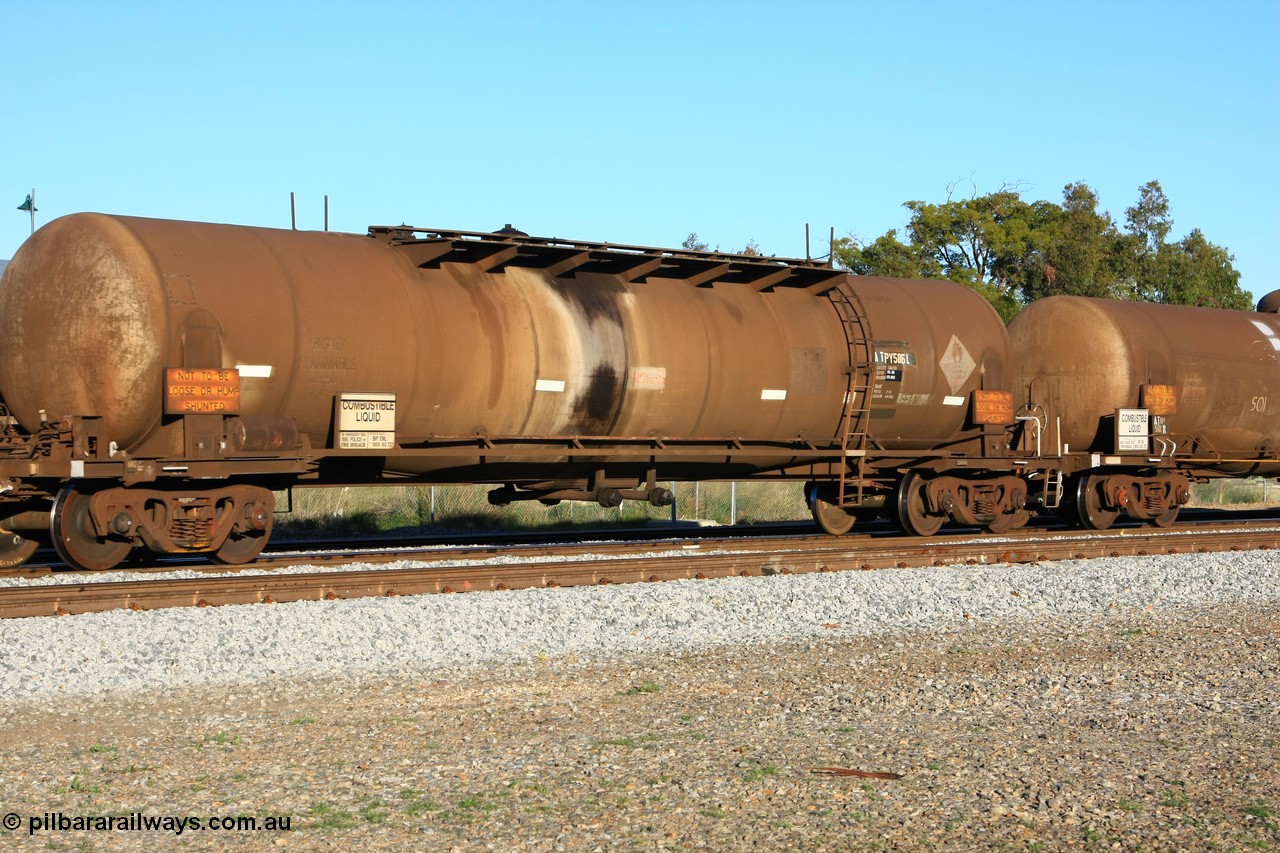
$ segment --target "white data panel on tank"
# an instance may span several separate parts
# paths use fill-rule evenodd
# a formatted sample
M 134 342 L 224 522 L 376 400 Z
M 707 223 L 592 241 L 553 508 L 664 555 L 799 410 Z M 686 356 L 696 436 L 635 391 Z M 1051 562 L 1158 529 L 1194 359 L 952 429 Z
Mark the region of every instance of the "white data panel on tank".
M 1116 413 L 1116 438 L 1115 449 L 1117 453 L 1135 452 L 1146 453 L 1150 445 L 1149 412 L 1145 409 L 1118 409 Z
M 392 393 L 361 393 L 350 392 L 341 394 L 336 402 L 337 411 L 338 448 L 356 450 L 386 450 L 395 448 L 396 395 Z

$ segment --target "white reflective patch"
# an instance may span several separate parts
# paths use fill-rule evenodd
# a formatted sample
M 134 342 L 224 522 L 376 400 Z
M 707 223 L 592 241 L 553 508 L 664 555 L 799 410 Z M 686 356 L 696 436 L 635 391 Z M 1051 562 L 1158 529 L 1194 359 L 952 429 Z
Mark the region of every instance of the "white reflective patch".
M 85 463 L 81 460 L 71 460 L 71 478 L 83 478 L 85 471 Z
M 965 398 L 957 396 L 945 396 L 943 399 L 943 404 L 947 406 L 962 406 L 965 402 Z
M 236 368 L 242 378 L 270 378 L 273 371 L 273 365 L 242 364 L 237 364 Z
M 566 384 L 564 380 L 538 379 L 535 384 L 535 391 L 560 393 L 564 392 Z
M 1258 320 L 1251 320 L 1252 324 L 1267 337 L 1267 338 L 1274 351 L 1280 351 L 1280 336 L 1277 336 L 1276 332 L 1264 323 Z
M 784 389 L 764 389 L 761 393 L 760 400 L 785 400 L 788 392 Z

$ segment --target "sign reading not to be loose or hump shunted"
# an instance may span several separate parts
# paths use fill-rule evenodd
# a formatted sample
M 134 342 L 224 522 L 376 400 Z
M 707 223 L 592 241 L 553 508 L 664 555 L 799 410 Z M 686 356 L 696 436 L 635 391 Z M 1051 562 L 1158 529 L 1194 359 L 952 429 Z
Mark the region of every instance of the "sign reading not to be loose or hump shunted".
M 341 394 L 336 401 L 335 422 L 339 449 L 387 450 L 395 447 L 395 424 L 396 396 L 392 393 L 359 393 L 352 392 Z
M 167 368 L 165 372 L 165 391 L 164 414 L 169 415 L 208 414 L 235 414 L 240 412 L 240 375 L 237 369 L 209 368 Z

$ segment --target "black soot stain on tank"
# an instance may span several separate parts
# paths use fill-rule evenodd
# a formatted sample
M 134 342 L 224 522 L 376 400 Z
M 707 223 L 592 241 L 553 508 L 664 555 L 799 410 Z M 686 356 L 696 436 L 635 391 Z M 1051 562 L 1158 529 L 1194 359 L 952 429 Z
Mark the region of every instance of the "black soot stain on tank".
M 584 350 L 597 353 L 597 360 L 586 386 L 575 398 L 572 416 L 576 431 L 588 435 L 605 435 L 611 432 L 620 414 L 625 393 L 625 372 L 627 360 L 626 336 L 619 302 L 627 291 L 621 282 L 613 283 L 594 281 L 587 285 L 575 279 L 556 279 L 553 283 L 554 292 L 578 315 L 585 320 L 585 333 L 590 339 L 584 342 Z
M 620 282 L 594 281 L 587 285 L 574 278 L 559 278 L 552 281 L 552 289 L 566 303 L 577 308 L 592 326 L 603 321 L 621 329 L 622 315 L 617 302 L 626 295 L 626 289 Z
M 575 400 L 574 419 L 578 424 L 580 431 L 586 434 L 604 435 L 611 431 L 619 415 L 622 399 L 621 378 L 618 373 L 607 365 L 601 364 L 596 367 L 585 392 Z

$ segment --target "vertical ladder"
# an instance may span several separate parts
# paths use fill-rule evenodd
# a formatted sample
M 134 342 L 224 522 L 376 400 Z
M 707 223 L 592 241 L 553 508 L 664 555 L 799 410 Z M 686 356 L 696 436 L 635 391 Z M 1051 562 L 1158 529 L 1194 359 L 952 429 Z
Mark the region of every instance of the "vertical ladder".
M 1046 473 L 1042 503 L 1047 509 L 1056 509 L 1060 508 L 1063 491 L 1064 476 L 1061 468 L 1053 468 Z
M 872 340 L 864 306 L 860 298 L 850 285 L 843 284 L 827 292 L 842 322 L 848 349 L 848 380 L 843 414 L 839 430 L 840 439 L 841 463 L 837 505 L 844 506 L 848 491 L 849 463 L 850 451 L 857 451 L 857 476 L 852 503 L 860 503 L 863 499 L 864 465 L 869 421 L 871 393 L 874 379 L 874 368 L 872 356 Z

